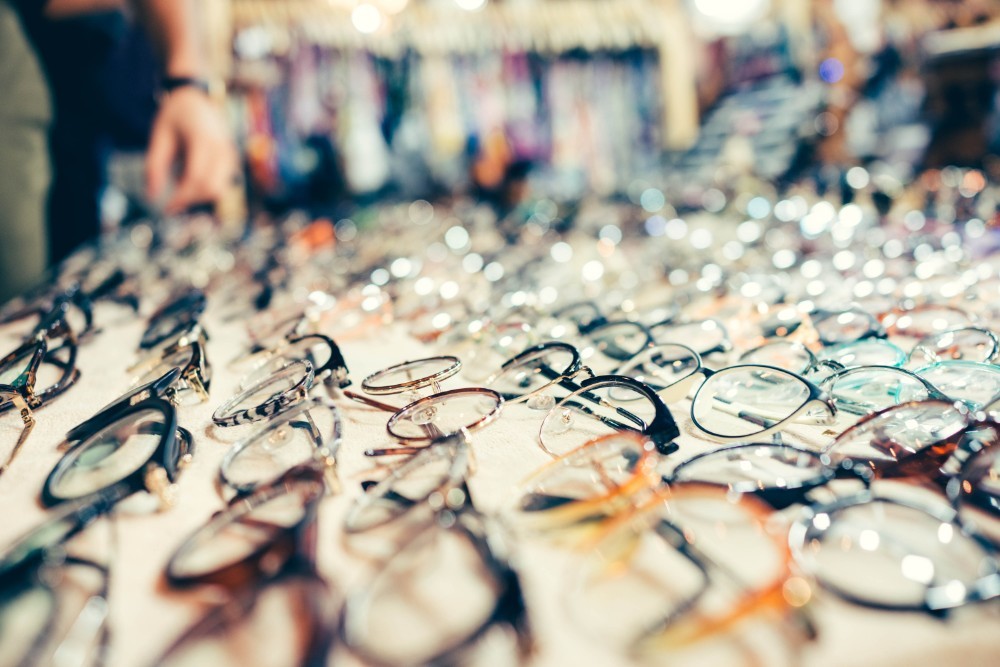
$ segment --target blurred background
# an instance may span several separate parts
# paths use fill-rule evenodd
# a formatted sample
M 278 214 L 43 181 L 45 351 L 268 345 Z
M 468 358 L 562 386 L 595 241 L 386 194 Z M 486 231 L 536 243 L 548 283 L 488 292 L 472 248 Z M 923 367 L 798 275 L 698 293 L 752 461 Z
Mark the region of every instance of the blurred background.
M 866 178 L 901 184 L 945 166 L 973 168 L 987 180 L 1000 175 L 999 0 L 207 0 L 202 5 L 218 74 L 227 84 L 225 102 L 242 151 L 246 178 L 224 214 L 234 218 L 299 209 L 335 219 L 353 206 L 377 200 L 472 195 L 492 203 L 502 215 L 530 195 L 564 201 L 590 194 L 626 197 L 652 212 L 667 198 L 674 206 L 705 206 L 705 193 L 808 182 L 819 191 L 864 187 Z M 111 158 L 109 172 L 94 174 L 108 186 L 93 211 L 107 226 L 144 213 L 140 154 L 153 108 L 155 62 L 139 32 L 117 11 L 83 19 L 89 30 L 64 30 L 87 43 L 91 58 L 64 64 L 55 79 L 56 94 L 71 95 L 82 74 L 102 82 L 106 95 L 87 94 L 90 113 L 76 114 L 65 131 Z M 87 169 L 85 149 L 76 159 Z M 58 24 L 49 28 L 60 41 Z

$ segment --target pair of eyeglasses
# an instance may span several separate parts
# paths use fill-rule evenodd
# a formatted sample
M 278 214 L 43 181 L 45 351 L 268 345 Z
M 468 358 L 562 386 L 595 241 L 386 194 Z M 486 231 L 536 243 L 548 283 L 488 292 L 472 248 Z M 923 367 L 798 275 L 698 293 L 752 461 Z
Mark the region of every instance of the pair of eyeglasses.
M 729 641 L 742 646 L 736 655 L 774 658 L 779 648 L 794 652 L 799 644 L 815 637 L 815 629 L 803 608 L 813 595 L 807 581 L 793 573 L 791 553 L 782 535 L 767 527 L 771 509 L 754 497 L 730 495 L 718 488 L 692 482 L 663 487 L 637 506 L 606 519 L 590 537 L 577 547 L 583 556 L 564 576 L 564 597 L 568 613 L 582 631 L 621 647 L 637 658 L 652 659 L 657 656 L 681 657 L 699 655 L 700 650 L 734 650 Z M 791 627 L 796 631 L 792 647 L 783 645 L 790 639 L 782 635 Z M 765 637 L 765 646 L 748 639 Z
M 656 344 L 673 343 L 692 347 L 702 358 L 730 352 L 733 346 L 729 332 L 723 323 L 714 319 L 705 319 L 686 322 L 678 322 L 671 320 L 652 325 L 649 329 Z
M 135 387 L 149 383 L 162 376 L 171 368 L 178 368 L 180 372 L 172 386 L 169 399 L 181 404 L 197 404 L 208 400 L 212 377 L 212 368 L 208 359 L 206 350 L 207 338 L 200 326 L 196 325 L 192 328 L 183 330 L 164 340 L 144 357 L 135 363 L 128 369 L 134 376 L 131 385 Z
M 699 431 L 716 440 L 735 441 L 768 436 L 779 432 L 792 423 L 800 421 L 823 425 L 832 423 L 838 411 L 829 395 L 810 381 L 787 370 L 761 364 L 741 364 L 718 370 L 702 369 L 705 378 L 692 399 L 690 411 L 692 422 Z
M 181 472 L 193 457 L 194 440 L 189 431 L 178 426 L 175 407 L 157 394 L 170 384 L 173 371 L 156 383 L 142 387 L 120 399 L 67 434 L 67 441 L 73 443 L 52 470 L 44 483 L 41 496 L 44 503 L 50 506 L 86 497 L 115 488 L 130 495 L 140 491 L 148 491 L 158 500 L 161 508 L 171 507 L 175 501 L 175 484 Z
M 196 323 L 206 307 L 206 296 L 201 290 L 190 288 L 177 294 L 164 303 L 149 317 L 147 327 L 141 336 L 139 348 L 144 349 L 150 349 L 183 331 L 190 329 Z
M 826 589 L 849 602 L 881 610 L 921 612 L 939 616 L 959 607 L 995 599 L 1000 595 L 1000 567 L 995 544 L 963 521 L 956 510 L 944 502 L 866 490 L 828 503 L 811 505 L 805 509 L 790 530 L 789 541 L 797 562 Z
M 1000 340 L 994 332 L 983 327 L 964 327 L 933 334 L 919 340 L 914 346 L 908 356 L 908 361 L 912 364 L 929 365 L 937 362 L 961 360 L 992 363 L 1000 357 Z
M 249 355 L 231 363 L 230 368 L 247 371 L 240 384 L 243 389 L 249 388 L 264 378 L 296 360 L 307 360 L 312 364 L 314 371 L 314 382 L 323 382 L 335 388 L 343 388 L 350 385 L 347 366 L 339 347 L 333 339 L 320 334 L 293 335 L 279 342 L 273 347 Z
M 331 489 L 336 491 L 339 485 L 336 474 L 336 459 L 342 440 L 342 429 L 340 415 L 336 405 L 324 398 L 313 398 L 300 403 L 261 425 L 254 433 L 230 447 L 224 456 L 219 468 L 219 480 L 222 486 L 233 490 L 237 496 L 251 494 L 260 486 L 275 481 L 288 471 L 298 467 L 313 465 L 322 470 Z
M 29 531 L 0 553 L 0 638 L 4 664 L 29 666 L 55 664 L 63 661 L 69 664 L 105 664 L 110 638 L 107 620 L 109 611 L 109 576 L 114 550 L 114 527 L 106 522 L 101 526 L 95 525 L 101 517 L 107 516 L 123 497 L 121 489 L 113 488 L 103 493 L 61 506 L 48 519 Z M 97 530 L 103 530 L 104 534 L 92 537 Z
M 390 472 L 386 478 L 368 487 L 352 506 L 345 521 L 345 530 L 350 536 L 392 526 L 405 537 L 368 584 L 347 596 L 341 620 L 341 637 L 349 649 L 367 663 L 383 665 L 422 664 L 457 664 L 495 628 L 502 625 L 515 631 L 517 658 L 524 659 L 533 649 L 534 641 L 517 571 L 511 563 L 498 525 L 475 509 L 464 477 L 468 468 L 468 445 L 462 435 L 435 442 Z M 388 637 L 383 630 L 390 626 L 397 629 Z M 449 596 L 441 596 L 442 586 L 449 591 Z
M 71 387 L 81 375 L 76 367 L 77 348 L 75 335 L 68 327 L 60 312 L 55 311 L 44 318 L 37 333 L 30 339 L 0 360 L 0 414 L 12 409 L 17 410 L 23 425 L 17 441 L 0 469 L 0 475 L 8 469 L 27 440 L 35 425 L 34 411 L 38 409 Z
M 184 540 L 166 566 L 166 580 L 173 588 L 189 590 L 210 586 L 227 592 L 227 599 L 215 605 L 168 648 L 155 664 L 183 665 L 203 659 L 206 654 L 240 655 L 251 649 L 256 657 L 283 664 L 304 665 L 325 664 L 333 638 L 336 599 L 334 593 L 318 573 L 315 565 L 317 537 L 316 517 L 320 503 L 327 491 L 322 472 L 313 466 L 289 470 L 277 480 L 257 488 L 252 494 L 240 497 Z

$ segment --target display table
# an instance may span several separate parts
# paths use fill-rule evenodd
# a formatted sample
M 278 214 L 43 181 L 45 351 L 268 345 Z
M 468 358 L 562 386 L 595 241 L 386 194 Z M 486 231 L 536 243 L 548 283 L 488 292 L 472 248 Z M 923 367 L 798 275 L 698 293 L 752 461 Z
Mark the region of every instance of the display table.
M 111 666 L 150 665 L 175 638 L 204 612 L 207 602 L 218 598 L 203 590 L 175 591 L 166 586 L 163 567 L 180 542 L 224 505 L 216 484 L 219 464 L 229 444 L 248 434 L 253 425 L 220 430 L 211 423 L 212 410 L 237 391 L 238 379 L 226 365 L 248 341 L 242 322 L 220 323 L 210 295 L 204 323 L 211 336 L 207 352 L 215 370 L 209 403 L 178 408 L 179 423 L 196 435 L 195 459 L 180 478 L 175 508 L 150 514 L 123 510 L 117 512 L 117 546 L 110 587 Z M 995 602 L 960 610 L 941 621 L 922 614 L 880 612 L 850 605 L 815 587 L 811 608 L 820 636 L 804 649 L 803 665 L 993 665 L 1000 654 L 1000 606 Z M 81 379 L 66 394 L 37 411 L 37 426 L 13 465 L 0 481 L 6 512 L 0 531 L 0 544 L 6 544 L 47 518 L 38 498 L 42 483 L 61 455 L 59 448 L 65 432 L 129 388 L 128 368 L 145 324 L 122 307 L 100 304 L 95 318 L 104 330 L 81 346 L 78 363 Z M 528 608 L 536 633 L 538 649 L 532 665 L 629 665 L 629 661 L 569 621 L 559 576 L 575 555 L 543 539 L 519 539 L 516 551 Z M 320 507 L 319 560 L 321 574 L 340 592 L 364 585 L 374 566 L 346 553 L 340 541 L 344 512 L 371 464 L 361 453 L 365 448 L 393 444 L 385 429 L 385 415 L 345 399 L 339 399 L 345 435 L 338 459 L 342 493 L 325 499 Z M 478 466 L 469 483 L 476 505 L 485 512 L 497 511 L 509 499 L 515 484 L 550 459 L 534 442 L 540 417 L 523 406 L 511 406 L 500 419 L 471 438 Z M 369 373 L 392 364 L 438 352 L 410 338 L 401 324 L 391 324 L 360 338 L 339 341 L 356 388 Z M 682 429 L 678 458 L 715 446 L 689 435 L 685 402 L 671 407 Z M 0 422 L 0 443 L 12 443 L 21 425 L 14 415 L 7 414 Z M 17 341 L 0 330 L 0 346 L 12 347 Z M 460 376 L 446 381 L 445 388 L 465 385 Z M 354 660 L 336 652 L 337 664 L 354 664 Z

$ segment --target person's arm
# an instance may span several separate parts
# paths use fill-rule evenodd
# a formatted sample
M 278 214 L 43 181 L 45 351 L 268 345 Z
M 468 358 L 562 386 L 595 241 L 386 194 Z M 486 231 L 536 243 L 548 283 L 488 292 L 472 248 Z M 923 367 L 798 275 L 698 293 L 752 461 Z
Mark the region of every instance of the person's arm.
M 236 174 L 237 162 L 235 146 L 220 108 L 205 92 L 193 86 L 183 86 L 164 95 L 152 130 L 146 161 L 148 194 L 153 201 L 162 200 L 174 165 L 179 160 L 183 165 L 173 192 L 164 207 L 166 213 L 175 213 L 195 204 L 213 202 L 223 194 Z M 165 77 L 187 77 L 206 80 L 211 76 L 205 46 L 206 40 L 198 20 L 198 0 L 135 0 L 141 20 L 161 54 Z

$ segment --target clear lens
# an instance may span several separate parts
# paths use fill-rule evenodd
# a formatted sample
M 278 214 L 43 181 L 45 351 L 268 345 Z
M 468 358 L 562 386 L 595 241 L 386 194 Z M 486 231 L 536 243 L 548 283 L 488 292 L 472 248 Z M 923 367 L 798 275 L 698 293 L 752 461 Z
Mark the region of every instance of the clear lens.
M 933 364 L 916 370 L 915 372 L 951 398 L 962 401 L 974 408 L 978 409 L 990 403 L 993 398 L 1000 394 L 1000 367 L 990 364 L 962 361 L 947 361 Z
M 901 369 L 883 368 L 856 368 L 844 373 L 839 373 L 826 379 L 823 386 L 834 400 L 838 408 L 855 414 L 866 415 L 898 404 L 929 399 L 930 394 L 925 385 L 918 378 Z
M 635 494 L 641 490 L 654 488 L 659 478 L 656 468 L 657 458 L 651 453 L 652 445 L 640 435 L 622 433 L 609 436 L 586 444 L 546 466 L 522 483 L 517 490 L 515 503 L 511 510 L 512 518 L 523 526 L 539 529 L 611 514 L 622 507 L 636 504 Z
M 648 330 L 640 324 L 632 322 L 620 322 L 602 326 L 586 334 L 580 348 L 580 352 L 583 364 L 592 367 L 597 374 L 609 371 L 615 366 L 630 359 L 647 347 L 652 342 Z
M 616 370 L 616 374 L 628 376 L 645 383 L 658 391 L 668 388 L 690 377 L 701 370 L 701 361 L 695 352 L 686 346 L 673 344 L 661 344 L 642 352 Z
M 402 440 L 433 440 L 457 434 L 484 426 L 499 414 L 503 399 L 493 391 L 479 389 L 461 389 L 438 393 L 412 403 L 400 410 L 389 419 L 387 427 L 390 434 Z
M 427 502 L 433 494 L 444 492 L 447 487 L 457 484 L 467 468 L 467 451 L 463 445 L 456 446 L 446 443 L 428 448 L 393 470 L 387 478 L 369 489 L 357 498 L 346 518 L 345 529 L 350 532 L 360 532 L 383 525 L 409 512 L 417 506 Z M 437 499 L 443 503 L 448 499 L 442 498 Z
M 241 380 L 241 388 L 245 389 L 250 387 L 295 361 L 305 360 L 311 363 L 314 369 L 321 369 L 328 365 L 332 357 L 333 351 L 329 344 L 321 339 L 310 337 L 305 337 L 297 341 L 283 346 L 273 355 L 262 362 Z
M 821 359 L 834 361 L 846 368 L 875 365 L 894 366 L 902 366 L 906 359 L 906 355 L 898 346 L 885 340 L 879 339 L 866 339 L 842 344 L 823 349 L 819 356 Z
M 310 505 L 322 496 L 324 489 L 322 482 L 310 479 L 291 481 L 244 499 L 231 510 L 219 516 L 186 541 L 170 561 L 169 570 L 172 576 L 183 579 L 194 579 L 211 574 L 238 563 L 259 552 L 273 542 L 280 535 L 303 521 Z M 280 564 L 270 563 L 269 567 L 277 570 Z
M 316 460 L 317 456 L 335 456 L 340 443 L 341 427 L 339 415 L 335 407 L 331 404 L 310 401 L 299 405 L 267 423 L 247 440 L 235 446 L 222 462 L 221 472 L 224 482 L 242 492 L 248 492 L 261 484 L 273 481 L 295 466 L 309 463 Z
M 849 310 L 843 312 L 830 315 L 814 321 L 814 326 L 822 341 L 827 344 L 832 344 L 856 341 L 872 332 L 877 325 L 873 317 L 867 313 L 861 311 Z
M 826 451 L 835 462 L 847 458 L 865 461 L 897 461 L 933 445 L 953 438 L 965 428 L 968 422 L 965 413 L 946 401 L 926 401 L 919 403 L 901 405 L 871 417 L 844 432 Z
M 941 361 L 963 360 L 981 362 L 990 362 L 997 353 L 997 339 L 984 329 L 966 328 L 941 333 L 924 340 L 917 344 L 910 353 L 910 360 L 915 363 L 925 365 Z
M 499 392 L 510 400 L 541 390 L 569 371 L 574 361 L 574 354 L 569 348 L 553 347 L 518 356 L 500 370 L 489 383 L 489 387 Z
M 496 608 L 501 588 L 494 573 L 483 560 L 483 545 L 475 543 L 469 534 L 459 529 L 435 529 L 421 534 L 390 560 L 366 589 L 348 600 L 345 610 L 345 633 L 348 643 L 366 658 L 379 664 L 429 664 L 439 654 L 458 645 L 484 625 Z
M 655 343 L 673 343 L 691 346 L 696 352 L 702 355 L 714 350 L 728 346 L 728 334 L 721 324 L 713 319 L 678 325 L 668 324 L 650 328 Z
M 144 409 L 129 414 L 99 431 L 70 450 L 60 463 L 57 474 L 52 477 L 49 484 L 49 492 L 56 498 L 69 499 L 82 497 L 112 485 L 139 471 L 153 456 L 157 449 L 167 436 L 166 418 L 163 412 L 153 409 Z
M 391 367 L 375 373 L 365 379 L 362 385 L 364 391 L 374 394 L 385 394 L 417 389 L 445 379 L 457 373 L 461 367 L 461 363 L 456 357 L 444 356 L 424 359 L 408 362 Z
M 194 352 L 193 347 L 186 346 L 164 357 L 159 361 L 146 369 L 133 381 L 132 386 L 136 387 L 150 383 L 160 378 L 168 371 L 172 368 L 179 368 L 182 372 L 190 366 Z
M 892 333 L 903 336 L 916 337 L 932 336 L 939 333 L 967 326 L 972 323 L 968 315 L 961 311 L 951 308 L 940 306 L 933 306 L 907 311 L 898 315 L 887 317 L 886 322 Z
M 257 384 L 246 390 L 238 397 L 223 407 L 216 416 L 221 419 L 250 410 L 257 408 L 280 397 L 299 385 L 307 389 L 311 387 L 313 374 L 313 369 L 309 361 L 296 361 L 269 376 Z
M 768 365 L 798 373 L 804 373 L 812 367 L 815 362 L 815 356 L 802 344 L 791 341 L 775 341 L 749 351 L 740 357 L 740 363 Z
M 253 596 L 243 595 L 214 609 L 194 627 L 156 663 L 165 667 L 179 667 L 187 665 L 211 665 L 221 667 L 264 667 L 286 664 L 312 664 L 318 656 L 310 655 L 321 643 L 318 635 L 326 630 L 317 614 L 323 602 L 316 597 L 329 594 L 318 580 L 299 577 L 283 577 L 251 592 Z
M 564 398 L 548 412 L 541 426 L 539 436 L 543 449 L 555 456 L 563 455 L 593 439 L 621 431 L 644 432 L 655 416 L 657 407 L 645 394 L 625 383 L 605 382 L 583 388 Z
M 984 547 L 964 534 L 955 524 L 942 520 L 925 511 L 879 499 L 846 507 L 831 514 L 821 512 L 812 519 L 809 537 L 800 555 L 805 565 L 822 583 L 863 602 L 894 607 L 922 609 L 927 603 L 934 608 L 949 608 L 963 603 L 968 592 L 979 578 L 996 571 L 996 563 Z
M 725 448 L 697 457 L 681 464 L 675 469 L 672 478 L 677 481 L 692 481 L 723 485 L 736 492 L 749 493 L 769 489 L 794 489 L 803 487 L 823 476 L 825 467 L 817 453 L 786 446 L 766 444 L 752 444 Z
M 697 426 L 709 434 L 728 438 L 749 437 L 760 433 L 791 417 L 809 400 L 810 392 L 808 385 L 799 378 L 784 371 L 758 366 L 747 366 L 724 370 L 713 375 L 704 382 L 692 402 L 692 416 Z

